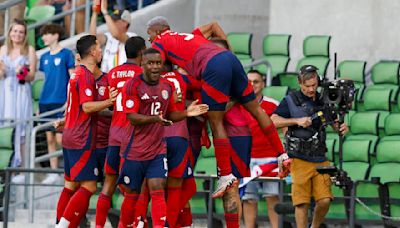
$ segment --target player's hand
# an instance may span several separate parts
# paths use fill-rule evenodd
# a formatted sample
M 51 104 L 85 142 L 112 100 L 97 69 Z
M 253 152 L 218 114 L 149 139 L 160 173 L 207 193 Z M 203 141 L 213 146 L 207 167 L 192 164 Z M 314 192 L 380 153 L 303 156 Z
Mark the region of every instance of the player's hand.
M 302 127 L 305 128 L 309 127 L 312 123 L 311 117 L 301 117 L 303 118 L 298 118 L 297 121 L 297 125 Z
M 109 1 L 105 0 L 101 0 L 101 11 L 103 14 L 107 14 L 108 12 L 108 3 L 107 2 Z
M 159 112 L 161 113 L 157 116 L 158 118 L 158 122 L 162 124 L 164 126 L 169 126 L 173 124 L 174 123 L 170 120 L 165 119 L 163 116 L 163 112 Z
M 198 103 L 198 99 L 194 101 L 187 107 L 187 115 L 188 117 L 197 116 L 206 113 L 208 111 L 209 107 L 207 104 L 196 104 Z
M 115 87 L 109 87 L 109 100 L 113 103 L 115 102 L 116 98 L 118 95 L 118 89 L 117 91 Z
M 60 120 L 56 120 L 53 124 L 53 126 L 56 130 L 57 131 L 61 131 L 65 124 L 65 119 L 58 119 Z

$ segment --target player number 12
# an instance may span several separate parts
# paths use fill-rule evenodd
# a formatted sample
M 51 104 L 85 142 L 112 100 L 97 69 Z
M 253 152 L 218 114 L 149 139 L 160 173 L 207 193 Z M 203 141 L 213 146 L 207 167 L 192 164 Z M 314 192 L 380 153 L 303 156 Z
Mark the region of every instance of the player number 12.
M 161 106 L 161 103 L 159 102 L 153 102 L 151 105 L 151 115 L 158 115 L 160 114 L 159 110 Z

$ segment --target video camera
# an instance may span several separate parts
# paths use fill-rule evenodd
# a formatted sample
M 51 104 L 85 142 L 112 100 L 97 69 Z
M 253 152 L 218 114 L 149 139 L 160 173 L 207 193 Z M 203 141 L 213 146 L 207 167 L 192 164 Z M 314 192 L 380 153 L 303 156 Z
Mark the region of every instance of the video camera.
M 329 107 L 333 110 L 340 112 L 345 112 L 351 109 L 353 100 L 354 100 L 356 89 L 355 91 L 354 82 L 350 80 L 338 79 L 339 80 L 329 81 L 324 82 L 321 84 L 322 90 L 322 95 L 323 103 Z
M 333 183 L 337 186 L 343 189 L 351 189 L 353 184 L 352 180 L 351 179 L 348 175 L 347 172 L 334 166 L 320 166 L 316 168 L 317 172 L 321 174 L 329 174 L 331 177 Z

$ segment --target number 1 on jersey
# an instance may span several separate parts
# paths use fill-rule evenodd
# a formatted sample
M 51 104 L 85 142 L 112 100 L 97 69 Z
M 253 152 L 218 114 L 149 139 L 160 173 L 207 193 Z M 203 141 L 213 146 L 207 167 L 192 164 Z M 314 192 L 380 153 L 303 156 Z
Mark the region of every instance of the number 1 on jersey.
M 118 94 L 116 98 L 116 111 L 120 111 L 121 112 L 123 111 L 122 100 L 122 87 L 124 86 L 125 82 L 126 81 L 122 81 L 117 84 L 117 88 L 120 92 Z

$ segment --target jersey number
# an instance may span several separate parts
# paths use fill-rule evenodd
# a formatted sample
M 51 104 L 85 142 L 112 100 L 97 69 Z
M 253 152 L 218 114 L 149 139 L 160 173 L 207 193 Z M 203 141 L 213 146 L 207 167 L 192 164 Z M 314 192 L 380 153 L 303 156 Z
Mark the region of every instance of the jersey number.
M 123 111 L 122 100 L 122 92 L 119 92 L 116 98 L 116 111 Z M 122 81 L 117 84 L 117 88 L 121 91 L 123 90 L 121 88 L 124 86 L 125 82 L 126 81 Z
M 159 102 L 153 102 L 151 105 L 151 115 L 158 115 L 160 114 L 159 110 L 161 106 L 161 103 Z
M 167 80 L 173 83 L 176 90 L 177 94 L 180 94 L 181 92 L 180 84 L 178 80 L 175 78 L 167 78 Z
M 172 32 L 171 35 L 174 35 L 185 36 L 184 40 L 188 41 L 194 38 L 194 35 L 189 33 L 180 33 Z

